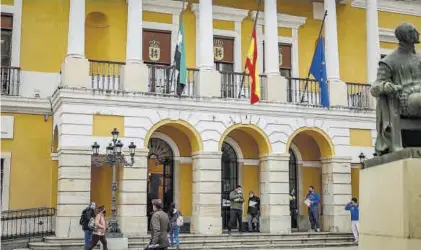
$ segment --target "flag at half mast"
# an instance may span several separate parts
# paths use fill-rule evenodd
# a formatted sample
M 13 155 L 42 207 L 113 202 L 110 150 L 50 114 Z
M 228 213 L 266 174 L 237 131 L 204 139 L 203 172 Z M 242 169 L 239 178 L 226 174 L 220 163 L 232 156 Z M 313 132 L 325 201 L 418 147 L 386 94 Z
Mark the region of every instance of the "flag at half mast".
M 261 97 L 260 86 L 260 82 L 258 64 L 257 42 L 256 33 L 256 27 L 254 26 L 252 33 L 251 43 L 250 44 L 246 60 L 246 68 L 252 80 L 251 82 L 250 89 L 250 100 L 251 104 L 253 104 L 259 102 Z
M 184 90 L 187 80 L 186 58 L 185 46 L 184 31 L 184 19 L 182 14 L 181 16 L 178 37 L 174 58 L 176 74 L 177 83 L 177 87 L 176 91 L 178 96 L 181 96 Z

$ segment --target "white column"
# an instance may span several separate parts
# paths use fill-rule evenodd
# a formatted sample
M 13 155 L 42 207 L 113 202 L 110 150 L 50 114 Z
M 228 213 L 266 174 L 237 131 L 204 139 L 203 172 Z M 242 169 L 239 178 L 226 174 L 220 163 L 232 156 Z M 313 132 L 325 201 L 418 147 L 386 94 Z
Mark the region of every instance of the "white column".
M 324 2 L 325 10 L 327 10 L 327 15 L 325 23 L 325 38 L 326 58 L 327 76 L 328 80 L 340 80 L 339 65 L 338 45 L 337 30 L 337 25 L 336 4 L 336 0 L 325 0 Z
M 367 19 L 366 23 L 367 41 L 366 39 L 367 45 L 367 80 L 369 84 L 373 83 L 376 79 L 378 64 L 380 57 L 380 51 L 379 53 L 380 48 L 379 35 L 378 19 L 377 4 L 377 0 L 366 1 L 367 6 L 366 7 L 366 19 Z
M 293 42 L 292 47 L 292 74 L 291 72 L 292 77 L 298 78 L 299 76 L 299 57 L 298 38 L 298 28 L 293 28 L 292 31 L 292 38 Z
M 198 36 L 199 46 L 199 69 L 204 70 L 214 70 L 213 45 L 213 23 L 212 4 L 212 0 L 200 0 L 199 7 L 199 19 L 198 28 L 199 32 Z
M 70 0 L 69 24 L 68 36 L 68 40 L 67 55 L 75 57 L 79 57 L 83 58 L 85 53 L 85 0 Z
M 142 4 L 142 0 L 128 0 L 128 9 L 127 30 L 127 34 L 126 55 L 126 61 L 142 61 Z
M 277 0 L 265 0 L 264 9 L 264 22 L 265 26 L 264 31 L 265 43 L 264 47 L 265 53 L 265 73 L 268 75 L 279 75 L 279 58 L 277 55 L 279 54 L 278 43 L 278 36 L 277 13 Z

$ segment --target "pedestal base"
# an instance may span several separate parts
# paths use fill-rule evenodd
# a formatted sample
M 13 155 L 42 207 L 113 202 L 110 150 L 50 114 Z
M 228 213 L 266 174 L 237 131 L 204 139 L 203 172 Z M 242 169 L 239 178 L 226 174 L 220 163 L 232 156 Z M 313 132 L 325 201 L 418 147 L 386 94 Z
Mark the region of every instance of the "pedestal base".
M 408 148 L 401 151 L 374 158 L 366 162 L 367 168 L 360 172 L 360 235 L 359 250 L 417 250 L 421 249 L 421 154 L 421 148 Z
M 108 248 L 110 250 L 127 250 L 128 248 L 128 238 L 107 238 L 107 242 Z M 102 244 L 101 245 L 101 249 L 103 249 Z

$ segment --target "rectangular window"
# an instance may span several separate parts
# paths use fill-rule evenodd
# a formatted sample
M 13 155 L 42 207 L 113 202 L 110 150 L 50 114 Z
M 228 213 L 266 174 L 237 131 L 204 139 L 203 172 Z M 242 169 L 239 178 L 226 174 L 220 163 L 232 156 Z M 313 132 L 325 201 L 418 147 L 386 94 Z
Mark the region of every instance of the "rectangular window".
M 5 66 L 7 67 L 11 65 L 11 43 L 12 37 L 13 17 L 9 15 L 2 13 L 1 16 L 1 67 Z
M 219 71 L 228 72 L 233 72 L 234 68 L 233 69 L 234 59 L 234 39 L 235 38 L 215 36 L 217 37 L 214 37 L 214 57 L 215 69 Z
M 281 76 L 287 77 L 291 77 L 292 59 L 292 48 L 291 44 L 278 43 L 280 44 L 278 44 L 279 54 L 278 52 L 279 60 L 279 69 Z M 263 71 L 265 71 L 265 63 L 264 65 L 265 60 L 263 60 Z M 263 44 L 263 56 L 264 54 L 264 49 L 265 51 L 264 42 Z
M 171 32 L 169 31 L 151 30 L 143 29 L 143 59 L 146 63 L 150 64 L 167 65 L 167 66 L 171 65 Z

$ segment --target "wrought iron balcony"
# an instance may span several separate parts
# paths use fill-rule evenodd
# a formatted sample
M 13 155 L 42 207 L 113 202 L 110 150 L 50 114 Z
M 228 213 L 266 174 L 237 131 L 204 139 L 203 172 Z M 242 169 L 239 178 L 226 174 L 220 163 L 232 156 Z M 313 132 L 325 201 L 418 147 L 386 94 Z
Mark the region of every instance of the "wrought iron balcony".
M 312 105 L 317 106 L 321 106 L 321 100 L 319 84 L 316 80 L 307 78 L 287 78 L 287 98 L 288 102 L 293 103 L 300 103 Z
M 352 108 L 363 109 L 369 109 L 370 107 L 370 84 L 357 83 L 353 83 L 347 82 L 347 93 L 348 107 Z
M 221 98 L 248 99 L 250 98 L 250 87 L 252 80 L 250 75 L 246 73 L 232 72 L 227 72 L 221 71 Z M 266 82 L 266 75 L 260 75 L 261 100 L 265 100 L 265 91 L 264 93 Z
M 89 72 L 90 72 L 91 88 L 99 90 L 112 91 L 122 90 L 121 77 L 122 71 L 123 73 L 123 68 L 125 63 L 119 62 L 104 61 L 94 60 L 89 60 L 90 67 Z
M 1 69 L 1 94 L 4 95 L 13 96 L 17 96 L 19 95 L 20 75 L 20 68 L 18 67 L 12 67 L 8 66 L 6 67 L 2 66 Z

